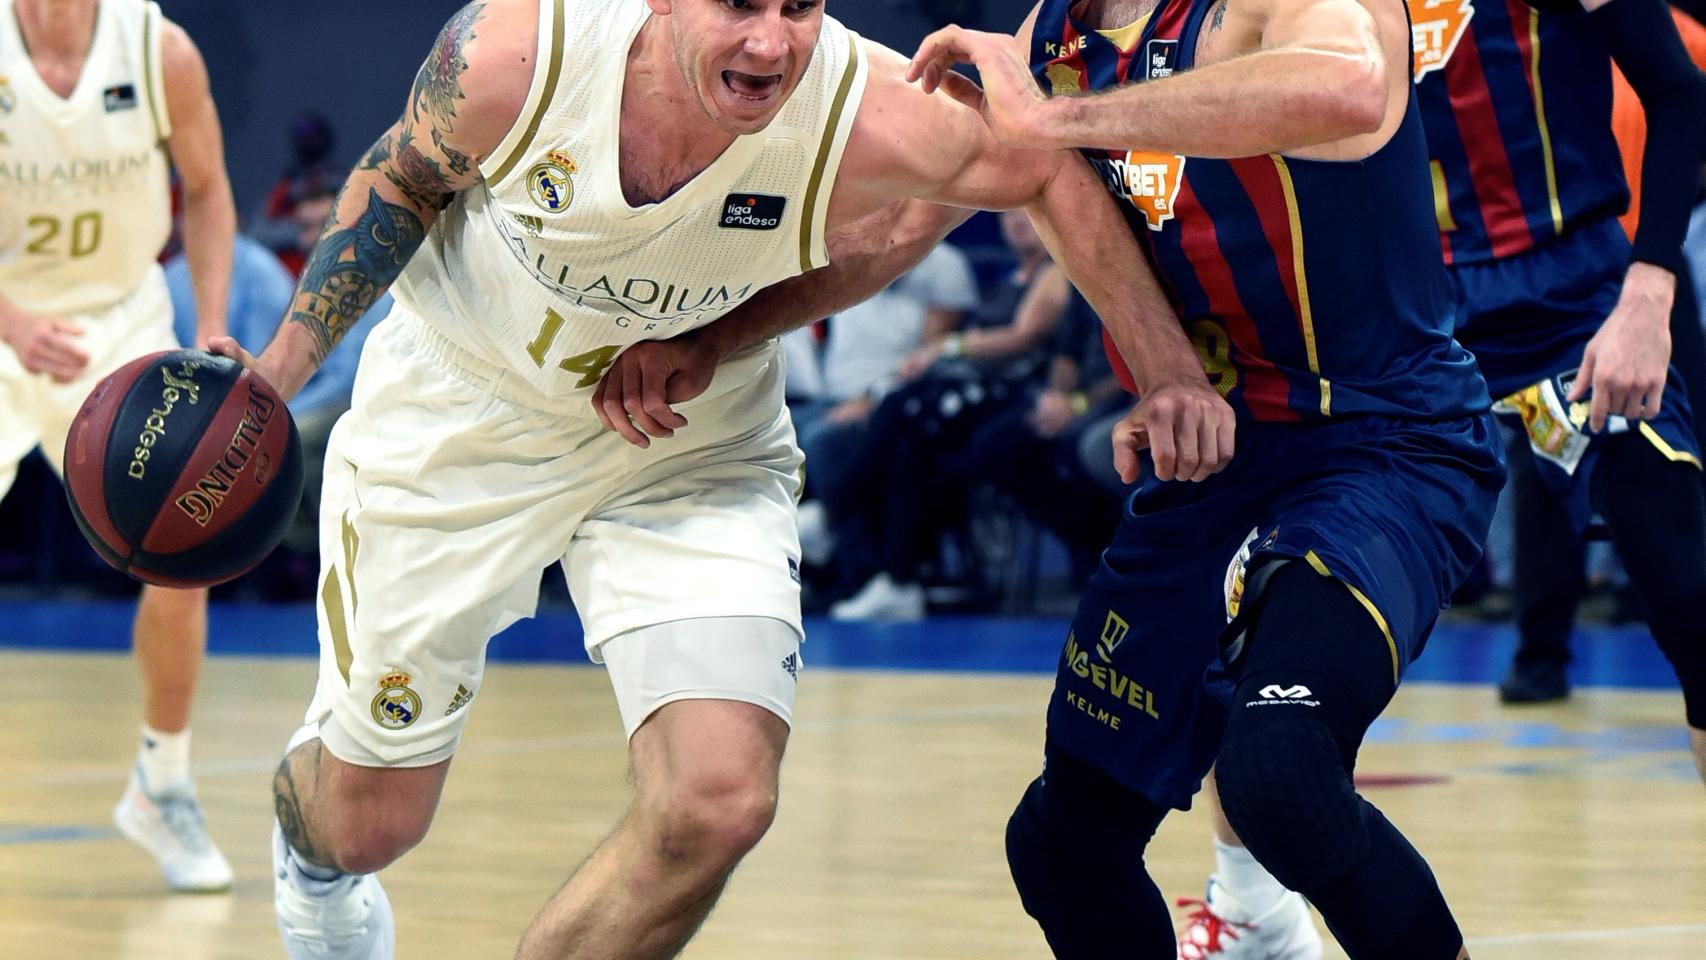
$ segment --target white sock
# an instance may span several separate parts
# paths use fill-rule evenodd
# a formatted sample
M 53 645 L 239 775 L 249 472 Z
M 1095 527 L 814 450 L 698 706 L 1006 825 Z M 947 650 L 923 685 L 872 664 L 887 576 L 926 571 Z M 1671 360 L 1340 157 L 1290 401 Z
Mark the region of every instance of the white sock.
M 301 875 L 313 884 L 298 884 L 308 893 L 319 894 L 324 892 L 329 888 L 325 886 L 347 875 L 335 868 L 323 867 L 307 862 L 296 856 L 292 856 L 291 861 L 292 866 Z
M 1251 917 L 1259 917 L 1274 908 L 1288 891 L 1244 847 L 1227 845 L 1215 838 L 1216 881 L 1251 913 Z
M 190 733 L 188 729 L 175 733 L 159 732 L 143 722 L 138 755 L 144 779 L 150 791 L 157 794 L 169 788 L 188 784 L 190 778 L 189 763 Z

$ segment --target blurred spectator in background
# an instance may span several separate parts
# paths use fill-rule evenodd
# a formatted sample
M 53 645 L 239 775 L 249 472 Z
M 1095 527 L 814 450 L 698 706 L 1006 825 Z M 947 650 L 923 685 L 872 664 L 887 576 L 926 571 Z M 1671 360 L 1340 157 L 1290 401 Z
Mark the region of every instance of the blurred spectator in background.
M 809 415 L 805 408 L 815 403 L 823 394 L 822 370 L 819 356 L 823 325 L 822 321 L 789 331 L 779 339 L 785 367 L 785 401 L 796 424 L 802 415 Z
M 325 189 L 335 191 L 348 173 L 331 160 L 335 138 L 329 122 L 322 114 L 310 111 L 298 115 L 291 123 L 288 135 L 291 151 L 291 159 L 267 195 L 257 215 L 253 216 L 247 232 L 258 242 L 280 256 L 291 269 L 293 275 L 299 274 L 305 250 L 300 237 L 301 230 L 296 213 L 300 204 Z
M 268 245 L 294 278 L 301 275 L 307 255 L 317 240 L 336 202 L 338 191 L 348 172 L 324 166 L 305 175 L 296 182 L 289 213 L 280 223 L 290 227 L 289 235 L 280 234 L 275 245 Z
M 1045 347 L 1066 310 L 1071 289 L 1063 271 L 1055 265 L 1025 214 L 1015 211 L 1001 214 L 1002 233 L 1018 262 L 1015 270 L 966 316 L 963 327 L 916 349 L 901 364 L 902 383 L 885 396 L 870 415 L 862 440 L 852 450 L 845 473 L 818 485 L 831 528 L 837 539 L 836 563 L 839 587 L 862 584 L 855 594 L 831 607 L 834 618 L 915 620 L 925 615 L 925 592 L 918 573 L 922 559 L 934 554 L 944 531 L 965 527 L 965 471 L 956 468 L 977 428 L 1019 405 L 1029 408 L 1033 391 L 1044 379 L 1049 354 Z
M 803 554 L 808 563 L 824 564 L 833 545 L 821 497 L 823 489 L 841 486 L 859 447 L 875 405 L 899 384 L 902 364 L 924 344 L 937 343 L 960 326 L 963 312 L 977 304 L 977 288 L 968 259 L 954 246 L 941 243 L 912 270 L 872 298 L 829 319 L 820 357 L 821 389 L 812 401 L 791 406 L 799 444 L 806 456 L 806 500 L 801 506 L 800 525 Z
M 1074 587 L 1081 589 L 1094 568 L 1096 557 L 1112 536 L 1118 517 L 1120 495 L 1104 488 L 1082 465 L 1079 450 L 1087 430 L 1110 414 L 1124 414 L 1131 401 L 1115 377 L 1103 346 L 1100 320 L 1083 297 L 1073 292 L 1056 337 L 1046 385 L 974 430 L 965 455 L 947 465 L 958 474 L 949 481 L 968 489 L 987 480 L 1011 496 L 1030 518 L 1049 528 L 1067 547 Z M 1112 467 L 1111 423 L 1097 448 Z

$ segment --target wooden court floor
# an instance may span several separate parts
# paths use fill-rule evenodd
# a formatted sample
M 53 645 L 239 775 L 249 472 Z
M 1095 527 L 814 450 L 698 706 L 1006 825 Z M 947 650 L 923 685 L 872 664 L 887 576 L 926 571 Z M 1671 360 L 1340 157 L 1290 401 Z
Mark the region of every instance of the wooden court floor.
M 684 956 L 706 960 L 1045 958 L 1049 955 L 1009 886 L 1001 850 L 1004 817 L 1037 765 L 1047 682 L 1043 677 L 807 671 L 775 829 L 736 875 L 718 910 Z M 1475 959 L 1706 958 L 1706 796 L 1684 753 L 1676 694 L 1585 690 L 1567 707 L 1501 711 L 1486 688 L 1419 685 L 1405 690 L 1365 751 L 1362 773 L 1438 778 L 1437 782 L 1378 788 L 1369 793 L 1430 858 L 1469 934 Z M 107 816 L 123 782 L 138 713 L 130 663 L 120 655 L 0 654 L 0 958 L 202 960 L 277 957 L 269 875 L 269 773 L 307 698 L 313 667 L 307 660 L 216 658 L 208 665 L 195 731 L 198 776 L 212 831 L 232 860 L 239 881 L 228 896 L 167 897 L 150 862 L 114 834 Z M 400 958 L 507 958 L 532 913 L 617 817 L 626 799 L 623 742 L 602 672 L 584 668 L 493 666 L 477 703 L 432 836 L 383 877 L 398 915 Z M 1210 863 L 1205 821 L 1195 813 L 1172 817 L 1152 848 L 1154 870 L 1168 895 L 1196 894 Z M 1083 824 L 1083 843 L 1095 844 L 1097 824 Z

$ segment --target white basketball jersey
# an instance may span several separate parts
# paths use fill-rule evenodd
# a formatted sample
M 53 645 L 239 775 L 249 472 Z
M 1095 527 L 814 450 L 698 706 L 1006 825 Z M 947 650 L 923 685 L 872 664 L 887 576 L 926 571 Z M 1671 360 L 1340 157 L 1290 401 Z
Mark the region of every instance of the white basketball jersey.
M 161 13 L 155 3 L 138 0 L 99 0 L 93 42 L 77 85 L 68 98 L 60 98 L 40 79 L 26 51 L 11 0 L 0 0 L 0 290 L 9 301 L 30 312 L 57 314 L 97 311 L 124 300 L 145 278 L 168 237 L 171 224 L 167 157 L 162 143 L 170 134 L 160 60 Z
M 462 193 L 442 214 L 394 287 L 399 301 L 458 345 L 515 374 L 547 398 L 583 397 L 618 354 L 635 341 L 672 337 L 722 316 L 761 288 L 827 263 L 823 227 L 831 189 L 863 90 L 867 71 L 857 36 L 827 16 L 812 61 L 795 90 L 765 131 L 739 138 L 712 164 L 664 201 L 633 208 L 624 200 L 618 169 L 620 107 L 629 50 L 650 12 L 644 0 L 540 0 L 539 57 L 526 104 L 515 127 L 481 168 L 483 183 Z

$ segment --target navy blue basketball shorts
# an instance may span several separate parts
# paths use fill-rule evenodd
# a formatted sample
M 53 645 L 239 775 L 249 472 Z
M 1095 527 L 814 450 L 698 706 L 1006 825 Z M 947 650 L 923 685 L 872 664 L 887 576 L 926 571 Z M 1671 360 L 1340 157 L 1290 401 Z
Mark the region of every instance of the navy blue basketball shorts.
M 1369 417 L 1317 425 L 1239 423 L 1236 453 L 1226 470 L 1202 483 L 1145 481 L 1128 500 L 1119 525 L 1083 597 L 1067 638 L 1048 712 L 1048 742 L 1164 806 L 1186 809 L 1218 752 L 1246 619 L 1276 561 L 1304 562 L 1347 585 L 1382 630 L 1396 683 L 1420 649 L 1442 606 L 1479 557 L 1504 473 L 1492 416 L 1482 415 L 1438 424 Z
M 1689 401 L 1676 369 L 1669 370 L 1659 415 L 1641 422 L 1614 416 L 1597 435 L 1587 425 L 1590 401 L 1566 401 L 1586 346 L 1616 306 L 1629 260 L 1629 245 L 1616 219 L 1611 218 L 1573 230 L 1556 240 L 1527 253 L 1497 261 L 1456 266 L 1451 271 L 1464 317 L 1456 337 L 1475 354 L 1492 396 L 1498 399 L 1495 409 L 1511 426 L 1526 432 L 1542 482 L 1562 501 L 1579 531 L 1590 525 L 1589 484 L 1606 437 L 1625 432 L 1638 433 L 1668 459 L 1701 467 Z

